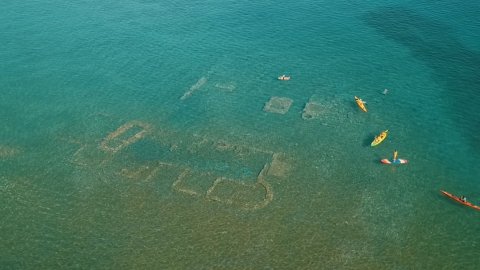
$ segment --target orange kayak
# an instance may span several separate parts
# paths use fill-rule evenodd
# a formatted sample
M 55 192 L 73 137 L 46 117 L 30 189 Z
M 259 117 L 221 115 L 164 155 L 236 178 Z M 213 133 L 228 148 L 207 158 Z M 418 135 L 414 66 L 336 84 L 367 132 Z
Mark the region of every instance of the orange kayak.
M 365 105 L 365 102 L 356 96 L 354 97 L 357 104 L 362 111 L 367 112 L 367 109 Z
M 386 130 L 382 132 L 377 136 L 375 137 L 371 144 L 371 146 L 375 146 L 379 144 L 384 141 L 388 134 L 388 130 Z
M 451 199 L 461 204 L 466 206 L 480 211 L 480 206 L 475 205 L 467 201 L 463 201 L 461 198 L 454 195 L 445 191 L 441 190 L 440 191 L 441 193 Z

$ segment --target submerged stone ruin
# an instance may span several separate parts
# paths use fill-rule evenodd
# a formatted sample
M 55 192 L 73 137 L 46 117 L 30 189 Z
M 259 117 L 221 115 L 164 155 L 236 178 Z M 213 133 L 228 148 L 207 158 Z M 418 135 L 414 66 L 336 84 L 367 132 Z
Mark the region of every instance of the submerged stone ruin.
M 264 109 L 265 112 L 275 113 L 282 114 L 286 114 L 289 110 L 289 109 L 293 102 L 293 100 L 289 98 L 285 97 L 278 97 L 274 96 L 265 104 Z
M 317 96 L 313 95 L 306 104 L 303 110 L 302 114 L 302 118 L 306 120 L 315 119 L 322 117 L 328 110 L 326 105 L 322 103 L 321 99 Z
M 112 132 L 107 134 L 98 144 L 81 144 L 78 150 L 72 155 L 72 162 L 86 169 L 107 173 L 109 176 L 142 183 L 164 181 L 170 182 L 171 190 L 177 194 L 208 202 L 224 204 L 226 206 L 246 210 L 256 210 L 267 206 L 275 198 L 271 182 L 286 178 L 291 168 L 290 161 L 286 158 L 285 154 L 240 143 L 236 143 L 195 134 L 191 135 L 183 134 L 170 130 L 154 128 L 148 123 L 137 121 L 130 121 L 120 126 Z M 290 99 L 280 100 L 280 104 L 292 104 Z M 144 159 L 135 157 L 136 154 L 149 157 Z
M 134 143 L 143 138 L 150 129 L 151 128 L 149 124 L 138 121 L 132 121 L 126 123 L 110 134 L 101 142 L 100 147 L 103 151 L 114 153 Z

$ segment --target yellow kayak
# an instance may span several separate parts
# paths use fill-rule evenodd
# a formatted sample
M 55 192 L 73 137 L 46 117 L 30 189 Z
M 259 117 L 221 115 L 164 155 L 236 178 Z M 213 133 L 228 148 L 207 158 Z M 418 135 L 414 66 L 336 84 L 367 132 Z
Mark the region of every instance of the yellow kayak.
M 386 130 L 382 132 L 377 136 L 376 136 L 374 140 L 372 141 L 371 146 L 375 146 L 379 144 L 384 141 L 388 134 L 388 130 Z
M 356 96 L 355 95 L 355 100 L 357 104 L 362 111 L 367 112 L 367 109 L 365 105 L 365 102 L 361 99 Z

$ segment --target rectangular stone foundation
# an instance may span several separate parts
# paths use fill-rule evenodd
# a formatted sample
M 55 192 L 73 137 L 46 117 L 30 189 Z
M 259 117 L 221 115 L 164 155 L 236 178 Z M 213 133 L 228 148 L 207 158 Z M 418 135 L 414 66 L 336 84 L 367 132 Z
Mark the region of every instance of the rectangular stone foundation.
M 265 112 L 275 113 L 282 114 L 286 114 L 288 111 L 293 101 L 292 99 L 284 97 L 271 97 L 271 99 L 265 104 L 264 109 Z

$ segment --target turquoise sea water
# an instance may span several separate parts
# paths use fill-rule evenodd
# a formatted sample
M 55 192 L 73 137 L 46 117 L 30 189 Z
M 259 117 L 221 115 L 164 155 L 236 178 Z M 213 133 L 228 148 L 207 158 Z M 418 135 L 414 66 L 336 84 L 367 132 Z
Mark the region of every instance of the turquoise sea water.
M 444 269 L 454 267 L 478 270 L 480 237 L 479 213 L 440 196 L 440 188 L 465 197 L 480 205 L 480 67 L 480 4 L 473 1 L 283 1 L 162 1 L 158 0 L 82 1 L 69 2 L 56 0 L 19 1 L 3 0 L 0 8 L 0 269 Z M 264 108 L 272 97 L 288 98 L 293 102 L 285 114 L 272 113 Z M 399 167 L 380 165 L 379 159 L 390 158 L 394 149 L 410 163 Z M 389 128 L 387 140 L 375 148 L 369 147 L 374 136 Z M 354 101 L 355 94 L 367 102 L 368 114 L 360 111 Z M 305 107 L 312 109 L 312 120 L 301 117 Z M 291 81 L 277 81 L 280 74 L 292 75 Z

